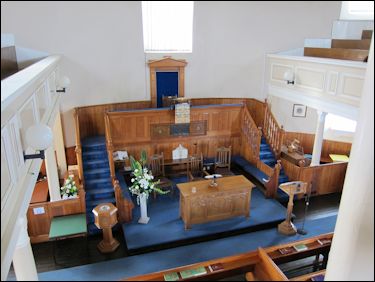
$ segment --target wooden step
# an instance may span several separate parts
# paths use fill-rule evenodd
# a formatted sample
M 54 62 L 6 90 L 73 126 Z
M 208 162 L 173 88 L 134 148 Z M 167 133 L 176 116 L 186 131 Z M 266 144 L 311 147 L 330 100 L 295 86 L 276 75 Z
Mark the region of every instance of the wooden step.
M 367 50 L 350 49 L 336 48 L 321 48 L 305 47 L 304 50 L 304 56 L 319 57 L 323 58 L 340 59 L 344 60 L 363 61 L 361 62 L 367 61 L 367 59 L 369 51 Z
M 340 39 L 332 39 L 331 46 L 331 48 L 353 49 L 368 50 L 369 50 L 371 42 L 371 39 L 354 40 Z
M 361 39 L 370 39 L 372 38 L 373 30 L 363 30 L 362 33 Z

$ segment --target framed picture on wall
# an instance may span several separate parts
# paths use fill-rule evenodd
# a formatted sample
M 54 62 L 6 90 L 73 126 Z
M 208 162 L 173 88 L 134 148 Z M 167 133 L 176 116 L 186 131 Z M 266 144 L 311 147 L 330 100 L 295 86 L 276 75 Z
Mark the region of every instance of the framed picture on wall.
M 304 105 L 300 104 L 294 104 L 293 107 L 293 111 L 292 116 L 295 117 L 306 117 L 306 108 L 308 108 Z

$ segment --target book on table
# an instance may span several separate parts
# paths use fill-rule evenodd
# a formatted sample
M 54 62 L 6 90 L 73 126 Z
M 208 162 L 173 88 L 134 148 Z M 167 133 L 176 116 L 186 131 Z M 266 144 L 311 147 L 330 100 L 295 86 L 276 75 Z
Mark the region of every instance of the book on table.
M 224 267 L 222 263 L 217 263 L 209 265 L 209 268 L 211 272 L 212 272 L 224 269 Z
M 178 273 L 176 272 L 171 272 L 173 273 L 168 273 L 164 274 L 164 280 L 167 281 L 178 281 L 180 279 Z
M 207 273 L 206 268 L 202 266 L 197 268 L 192 269 L 188 269 L 181 271 L 180 270 L 180 274 L 183 279 L 196 276 L 202 275 Z
M 308 247 L 304 244 L 296 244 L 298 245 L 294 245 L 293 248 L 297 251 L 299 252 L 302 251 L 308 250 Z
M 321 238 L 323 239 L 318 239 L 317 242 L 321 245 L 326 245 L 331 243 L 331 239 L 327 238 Z
M 284 255 L 285 254 L 289 254 L 295 252 L 295 249 L 292 247 L 284 247 L 286 248 L 282 248 L 278 249 L 279 252 Z

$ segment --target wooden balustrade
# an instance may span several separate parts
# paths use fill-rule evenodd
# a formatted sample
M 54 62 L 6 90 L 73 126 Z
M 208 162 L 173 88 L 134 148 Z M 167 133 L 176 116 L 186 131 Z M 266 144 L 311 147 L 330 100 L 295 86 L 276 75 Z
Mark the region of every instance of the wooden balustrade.
M 84 184 L 83 169 L 82 154 L 82 150 L 80 134 L 80 127 L 78 111 L 77 109 L 74 110 L 75 130 L 75 139 L 76 145 L 75 150 L 78 168 L 78 174 L 80 182 L 80 183 Z
M 280 157 L 281 151 L 281 147 L 284 141 L 284 138 L 285 132 L 282 126 L 279 126 L 279 125 L 276 119 L 272 113 L 268 105 L 267 100 L 264 107 L 264 113 L 263 128 L 262 128 L 264 136 L 274 153 L 277 159 L 281 158 Z
M 348 162 L 341 162 L 329 163 L 316 166 L 300 167 L 282 158 L 281 162 L 285 172 L 288 176 L 290 181 L 296 180 L 311 183 L 311 195 L 321 195 L 330 193 L 341 192 L 343 187 Z
M 257 126 L 252 117 L 247 107 L 243 107 L 242 124 L 241 122 L 242 133 L 243 145 L 241 149 L 241 155 L 248 159 L 252 163 L 257 164 L 259 157 L 260 146 L 261 138 L 261 130 Z

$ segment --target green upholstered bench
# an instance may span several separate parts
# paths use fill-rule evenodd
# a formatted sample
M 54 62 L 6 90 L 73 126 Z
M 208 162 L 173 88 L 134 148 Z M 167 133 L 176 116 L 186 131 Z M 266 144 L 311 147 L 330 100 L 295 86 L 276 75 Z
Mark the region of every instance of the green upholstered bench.
M 50 227 L 49 238 L 54 241 L 53 246 L 53 255 L 54 261 L 56 265 L 62 265 L 56 261 L 56 255 L 55 251 L 56 247 L 55 245 L 57 240 L 62 240 L 68 238 L 78 237 L 83 236 L 86 238 L 86 245 L 87 253 L 88 255 L 87 232 L 86 214 L 82 213 L 80 214 L 66 215 L 62 216 L 54 217 L 53 216 Z
M 50 228 L 49 237 L 51 239 L 61 239 L 69 237 L 82 236 L 86 236 L 87 232 L 86 215 L 82 213 L 83 214 L 77 214 L 55 217 L 52 219 Z

